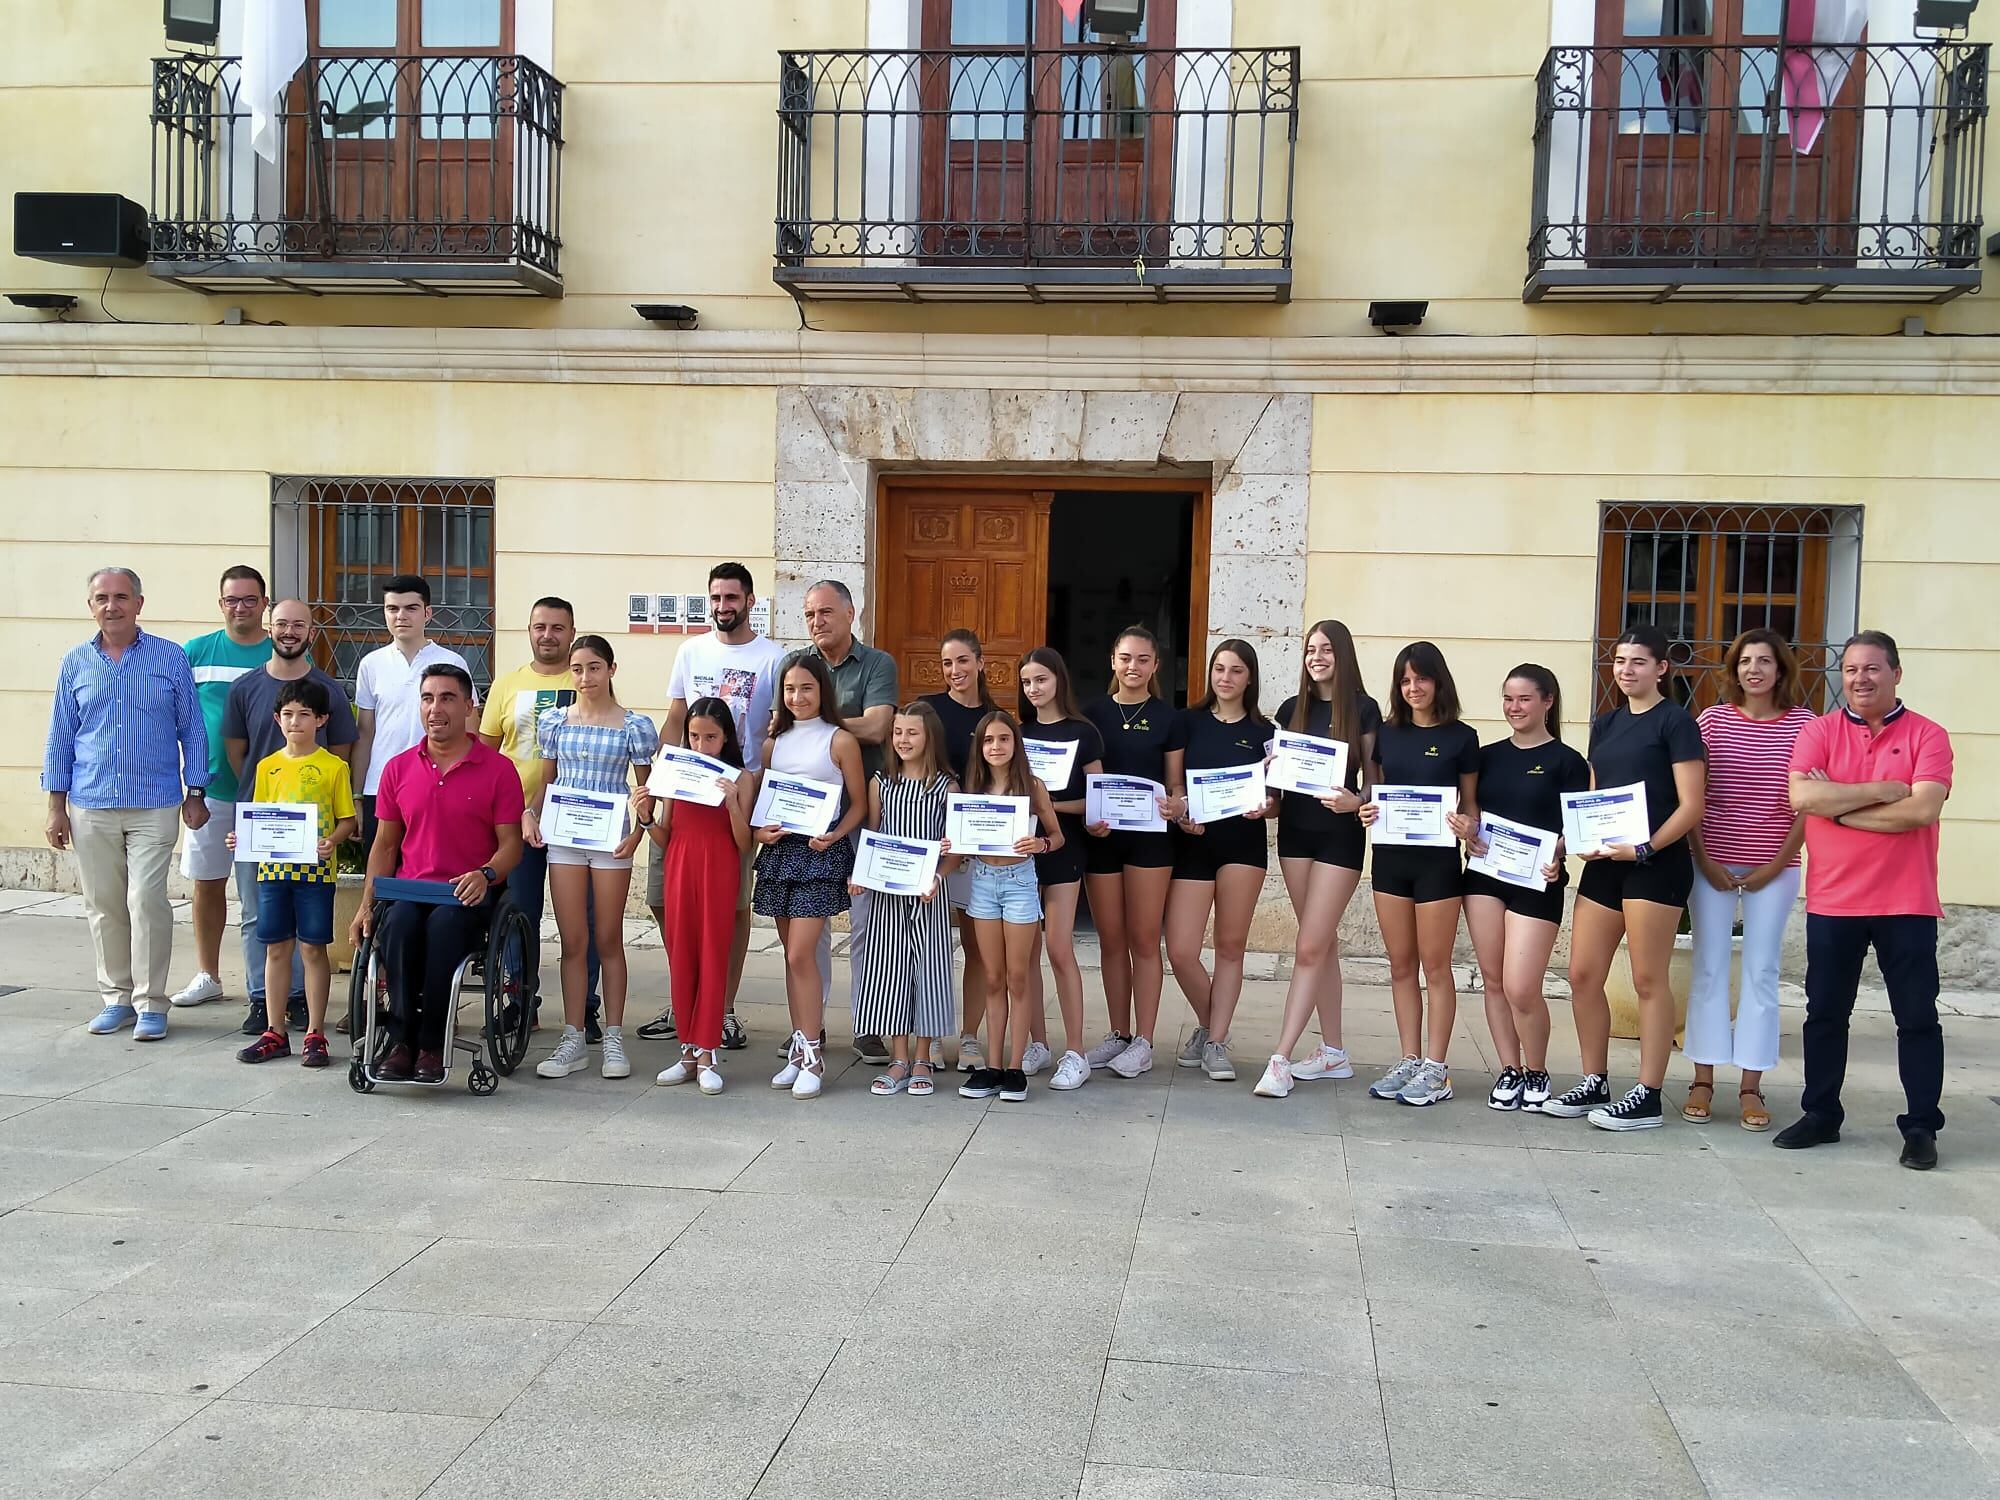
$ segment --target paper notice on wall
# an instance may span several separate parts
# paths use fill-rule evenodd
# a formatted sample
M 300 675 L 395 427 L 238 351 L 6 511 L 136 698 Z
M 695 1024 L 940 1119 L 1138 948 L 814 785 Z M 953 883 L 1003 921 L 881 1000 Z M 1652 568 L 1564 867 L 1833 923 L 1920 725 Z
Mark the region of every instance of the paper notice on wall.
M 682 595 L 661 593 L 655 596 L 655 621 L 657 630 L 662 633 L 679 633 L 682 629 Z
M 628 631 L 634 633 L 652 633 L 654 629 L 652 610 L 653 599 L 651 594 L 643 593 L 628 594 Z

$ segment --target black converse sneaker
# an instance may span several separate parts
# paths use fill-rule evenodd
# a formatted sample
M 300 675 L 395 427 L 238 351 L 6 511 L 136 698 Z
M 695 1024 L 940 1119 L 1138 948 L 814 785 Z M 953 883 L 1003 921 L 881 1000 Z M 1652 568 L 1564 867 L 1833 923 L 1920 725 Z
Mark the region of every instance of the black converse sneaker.
M 1561 1096 L 1545 1100 L 1538 1113 L 1563 1118 L 1586 1117 L 1593 1109 L 1611 1104 L 1607 1081 L 1603 1075 L 1590 1074 Z
M 1523 1073 L 1520 1107 L 1523 1112 L 1542 1112 L 1550 1099 L 1551 1085 L 1547 1071 L 1527 1070 Z
M 1510 1065 L 1504 1068 L 1489 1091 L 1488 1108 L 1501 1111 L 1513 1111 L 1520 1108 L 1524 1079 L 1523 1073 Z
M 1586 1117 L 1591 1125 L 1610 1131 L 1627 1131 L 1662 1127 L 1661 1091 L 1641 1084 L 1636 1084 L 1618 1103 L 1592 1109 Z

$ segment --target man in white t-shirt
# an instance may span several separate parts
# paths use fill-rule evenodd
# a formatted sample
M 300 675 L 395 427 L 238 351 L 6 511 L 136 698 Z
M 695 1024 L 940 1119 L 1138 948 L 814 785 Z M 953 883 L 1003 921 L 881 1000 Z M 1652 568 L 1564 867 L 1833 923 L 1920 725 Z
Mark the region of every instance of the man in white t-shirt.
M 352 761 L 352 783 L 360 795 L 363 849 L 373 845 L 375 796 L 384 766 L 395 757 L 426 738 L 419 693 L 423 673 L 434 664 L 449 664 L 471 674 L 462 655 L 426 638 L 432 615 L 430 586 L 421 577 L 406 574 L 389 577 L 382 585 L 384 620 L 392 641 L 362 658 L 354 681 L 357 732 Z
M 755 601 L 752 576 L 740 562 L 724 562 L 709 572 L 709 633 L 685 640 L 675 659 L 669 685 L 670 700 L 660 733 L 660 745 L 680 746 L 690 705 L 703 698 L 718 698 L 729 705 L 748 770 L 760 769 L 784 647 L 754 632 L 749 617 Z M 730 963 L 724 1030 L 724 1047 L 744 1046 L 743 1029 L 735 1014 L 735 1001 L 747 949 L 750 921 L 750 871 L 755 845 L 744 856 L 735 934 Z M 662 861 L 656 853 L 648 869 L 647 904 L 665 939 Z M 642 1038 L 661 1039 L 674 1035 L 671 1009 L 638 1030 Z

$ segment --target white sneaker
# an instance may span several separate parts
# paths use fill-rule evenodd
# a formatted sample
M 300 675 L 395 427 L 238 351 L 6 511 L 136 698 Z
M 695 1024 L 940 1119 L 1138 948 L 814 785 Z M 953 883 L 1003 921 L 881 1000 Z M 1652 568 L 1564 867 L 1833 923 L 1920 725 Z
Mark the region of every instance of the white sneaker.
M 1109 1063 L 1111 1071 L 1127 1079 L 1134 1078 L 1153 1069 L 1153 1049 L 1150 1041 L 1144 1038 L 1135 1038 Z
M 1292 1090 L 1296 1070 L 1288 1058 L 1281 1054 L 1274 1054 L 1253 1090 L 1254 1095 L 1271 1098 L 1285 1098 Z
M 683 1047 L 680 1059 L 674 1064 L 656 1075 L 656 1084 L 663 1086 L 676 1086 L 691 1080 L 695 1076 L 694 1057 L 694 1049 Z
M 1106 1067 L 1130 1045 L 1132 1038 L 1113 1031 L 1089 1049 L 1084 1055 L 1087 1065 L 1093 1070 Z
M 1355 1076 L 1353 1067 L 1348 1055 L 1343 1049 L 1335 1048 L 1322 1043 L 1310 1057 L 1291 1066 L 1291 1076 L 1297 1080 L 1324 1079 L 1347 1079 Z
M 537 1065 L 536 1072 L 539 1077 L 557 1079 L 588 1068 L 589 1048 L 583 1032 L 579 1029 L 566 1025 L 555 1050 Z
M 820 1073 L 813 1071 L 814 1066 L 821 1063 L 821 1050 L 817 1043 L 807 1040 L 801 1035 L 799 1041 L 799 1051 L 797 1057 L 797 1075 L 792 1084 L 791 1091 L 794 1098 L 803 1099 L 817 1097 L 822 1091 L 824 1080 Z
M 1045 1042 L 1031 1040 L 1023 1054 L 1022 1070 L 1026 1076 L 1034 1076 L 1049 1066 L 1053 1059 L 1052 1051 Z
M 794 1030 L 787 1051 L 785 1064 L 771 1079 L 771 1088 L 779 1090 L 790 1089 L 800 1076 L 799 1060 L 805 1039 L 801 1032 Z
M 622 1079 L 630 1076 L 631 1067 L 623 1042 L 622 1026 L 607 1025 L 602 1028 L 601 1055 L 601 1076 L 606 1079 Z
M 207 971 L 202 971 L 182 990 L 170 997 L 170 1005 L 178 1007 L 188 1007 L 197 1006 L 221 998 L 224 992 L 219 980 Z
M 1088 1081 L 1091 1070 L 1087 1060 L 1080 1054 L 1072 1050 L 1064 1053 L 1049 1084 L 1050 1089 L 1067 1091 L 1078 1088 Z
M 1209 1033 L 1205 1027 L 1196 1026 L 1176 1058 L 1176 1062 L 1179 1067 L 1192 1069 L 1203 1066 L 1205 1050 L 1209 1042 Z
M 986 1066 L 982 1046 L 977 1036 L 960 1035 L 958 1047 L 957 1071 L 968 1073 Z

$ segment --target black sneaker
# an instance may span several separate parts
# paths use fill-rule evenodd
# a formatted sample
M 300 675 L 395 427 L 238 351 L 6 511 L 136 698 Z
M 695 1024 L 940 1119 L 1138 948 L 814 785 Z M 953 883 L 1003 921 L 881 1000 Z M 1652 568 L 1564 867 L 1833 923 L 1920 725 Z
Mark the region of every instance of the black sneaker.
M 1524 1078 L 1524 1073 L 1508 1065 L 1500 1074 L 1489 1092 L 1489 1108 L 1500 1111 L 1515 1111 L 1521 1107 Z
M 246 1036 L 261 1037 L 267 1029 L 267 1014 L 264 1000 L 252 998 L 249 1003 L 246 1016 L 240 1028 L 240 1033 Z
M 596 1010 L 587 1011 L 584 1031 L 587 1044 L 594 1045 L 601 1044 L 603 1037 L 599 1014 Z
M 853 1050 L 864 1064 L 875 1066 L 886 1065 L 890 1060 L 889 1050 L 878 1035 L 856 1035 L 853 1044 Z
M 1592 1074 L 1586 1076 L 1563 1095 L 1548 1099 L 1538 1112 L 1561 1118 L 1574 1118 L 1586 1116 L 1594 1109 L 1607 1106 L 1611 1103 L 1607 1082 L 1603 1075 Z
M 958 1092 L 961 1097 L 973 1099 L 989 1098 L 1000 1092 L 1003 1076 L 1000 1070 L 982 1067 L 974 1069 L 960 1086 Z
M 1807 1113 L 1775 1136 L 1771 1144 L 1781 1149 L 1804 1149 L 1837 1142 L 1840 1138 L 1839 1126 L 1817 1115 Z
M 289 998 L 287 1002 L 287 1017 L 290 1028 L 304 1031 L 309 1024 L 307 1001 L 303 994 Z
M 638 1026 L 636 1034 L 639 1038 L 647 1040 L 667 1040 L 677 1036 L 677 1029 L 672 1010 L 670 1006 L 653 1020 Z
M 1525 1070 L 1522 1076 L 1520 1107 L 1523 1112 L 1543 1112 L 1551 1096 L 1551 1082 L 1547 1071 Z
M 1629 1131 L 1662 1127 L 1663 1121 L 1661 1101 L 1662 1091 L 1636 1083 L 1618 1103 L 1592 1109 L 1587 1116 L 1589 1123 L 1598 1128 L 1611 1131 Z
M 727 1050 L 742 1050 L 747 1047 L 747 1038 L 744 1026 L 734 1011 L 725 1014 L 722 1032 L 722 1047 Z
M 1023 1069 L 1016 1068 L 1000 1070 L 999 1099 L 1004 1102 L 1024 1102 L 1028 1095 L 1027 1077 Z

